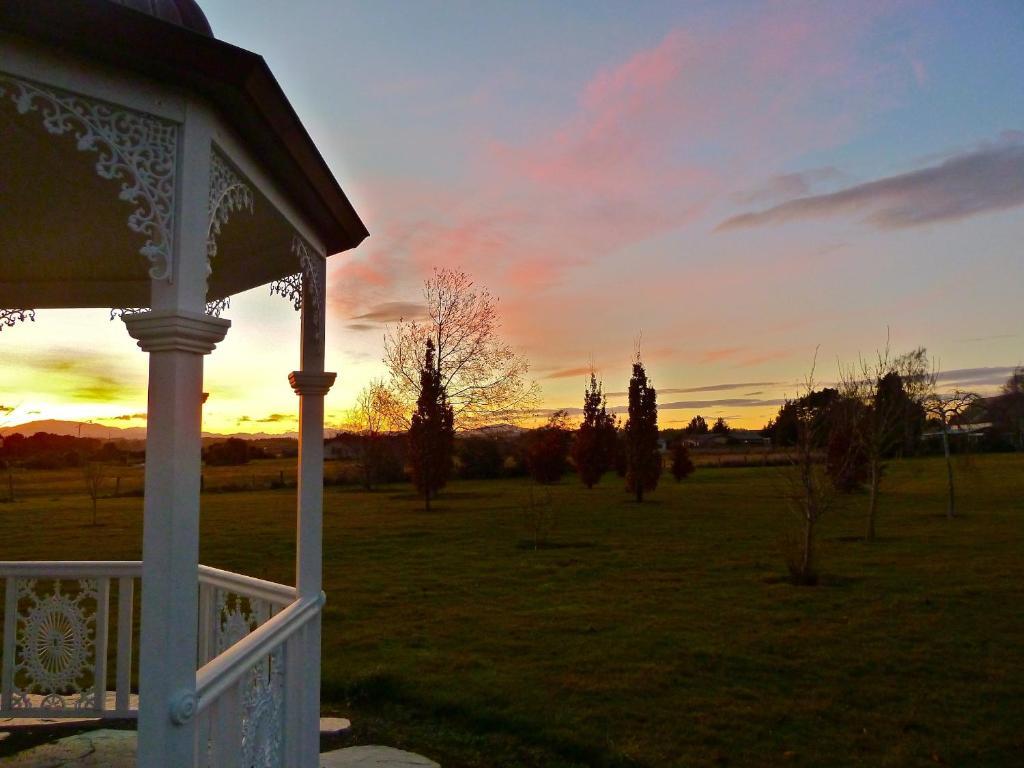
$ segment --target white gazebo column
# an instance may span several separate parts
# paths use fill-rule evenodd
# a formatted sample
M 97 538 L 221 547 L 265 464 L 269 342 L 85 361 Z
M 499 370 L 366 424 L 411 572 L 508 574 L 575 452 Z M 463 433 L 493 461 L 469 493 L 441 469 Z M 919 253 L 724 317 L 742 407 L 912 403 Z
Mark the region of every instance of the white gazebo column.
M 190 766 L 194 749 L 194 731 L 191 720 L 195 702 L 197 623 L 197 581 L 201 455 L 201 422 L 203 359 L 225 335 L 231 322 L 199 313 L 165 310 L 124 317 L 129 333 L 150 356 L 145 484 L 139 693 L 140 697 L 139 728 L 140 765 Z M 142 763 L 144 751 L 149 758 L 160 762 Z
M 199 113 L 190 113 L 181 129 L 177 170 L 173 260 L 167 278 L 151 274 L 151 311 L 124 316 L 128 332 L 150 356 L 144 510 L 139 679 L 138 764 L 150 768 L 180 768 L 194 764 L 198 614 L 198 570 L 203 360 L 225 336 L 231 321 L 204 314 L 208 276 L 207 241 L 209 230 L 210 128 Z
M 301 370 L 289 374 L 290 384 L 299 397 L 299 466 L 298 470 L 296 584 L 300 598 L 318 597 L 322 590 L 323 435 L 324 429 L 324 399 L 337 374 L 324 371 L 324 291 L 326 264 L 323 258 L 314 256 L 303 262 L 303 294 L 301 324 Z M 300 676 L 289 680 L 289 687 L 295 686 L 292 704 L 300 710 L 290 722 L 298 724 L 298 739 L 302 756 L 301 766 L 318 766 L 319 745 L 320 663 L 321 621 L 319 615 L 305 630 L 303 658 L 290 665 L 291 673 Z

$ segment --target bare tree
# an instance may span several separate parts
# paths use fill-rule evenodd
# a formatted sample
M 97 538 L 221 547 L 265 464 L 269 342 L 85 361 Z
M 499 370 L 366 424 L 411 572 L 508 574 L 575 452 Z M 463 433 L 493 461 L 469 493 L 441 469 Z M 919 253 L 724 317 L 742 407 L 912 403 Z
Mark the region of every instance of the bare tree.
M 97 462 L 87 462 L 83 467 L 83 477 L 85 484 L 87 493 L 91 499 L 92 507 L 92 524 L 94 527 L 97 523 L 97 506 L 101 491 L 107 478 L 107 468 L 104 464 Z
M 380 467 L 386 447 L 383 442 L 384 435 L 390 432 L 405 429 L 405 421 L 402 406 L 397 397 L 382 380 L 372 380 L 357 396 L 356 403 L 349 415 L 348 423 L 360 434 L 361 464 L 364 488 L 370 490 L 378 479 Z
M 818 523 L 832 506 L 839 492 L 829 478 L 821 446 L 829 426 L 828 419 L 823 419 L 810 404 L 815 400 L 809 396 L 815 391 L 815 362 L 804 382 L 800 396 L 794 402 L 796 429 L 796 440 L 787 465 L 783 470 L 785 485 L 784 495 L 791 509 L 800 521 L 801 531 L 800 543 L 795 557 L 790 556 L 788 564 L 792 580 L 798 585 L 811 585 L 817 583 L 815 536 Z M 850 409 L 841 409 L 841 413 L 851 413 Z M 852 447 L 848 459 L 852 458 Z
M 456 427 L 461 430 L 499 421 L 512 422 L 535 409 L 538 398 L 537 384 L 528 379 L 529 366 L 525 358 L 499 337 L 500 323 L 497 300 L 486 288 L 478 288 L 466 273 L 449 269 L 436 269 L 424 285 L 424 298 L 428 317 L 426 321 L 402 320 L 385 334 L 384 361 L 390 372 L 392 388 L 409 412 L 419 393 L 426 339 L 432 339 L 436 352 L 435 365 L 455 415 Z
M 531 487 L 520 505 L 523 522 L 529 537 L 529 542 L 534 550 L 542 548 L 547 543 L 556 523 L 556 510 L 551 498 L 550 493 Z
M 948 488 L 947 511 L 947 519 L 955 518 L 955 500 L 954 473 L 950 450 L 950 427 L 979 401 L 977 394 L 956 390 L 952 393 L 947 395 L 932 393 L 925 398 L 923 405 L 926 413 L 939 424 L 942 436 L 943 448 L 947 471 Z
M 357 397 L 355 406 L 350 414 L 349 422 L 359 431 L 371 434 L 380 434 L 392 431 L 398 431 L 406 428 L 406 422 L 401 403 L 396 395 L 383 380 L 374 379 L 367 384 Z
M 883 351 L 877 352 L 874 360 L 859 359 L 858 364 L 841 372 L 840 395 L 861 404 L 853 431 L 854 437 L 867 460 L 869 479 L 869 495 L 866 540 L 875 540 L 878 503 L 883 475 L 889 459 L 916 440 L 915 426 L 923 420 L 923 400 L 933 389 L 935 377 L 924 347 L 894 357 L 887 343 Z

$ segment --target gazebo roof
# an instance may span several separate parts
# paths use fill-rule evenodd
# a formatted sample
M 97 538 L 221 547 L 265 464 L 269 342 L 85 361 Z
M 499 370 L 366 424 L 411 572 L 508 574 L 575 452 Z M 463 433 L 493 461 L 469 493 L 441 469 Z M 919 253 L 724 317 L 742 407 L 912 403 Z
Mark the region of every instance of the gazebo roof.
M 212 30 L 206 17 L 199 5 L 193 0 L 112 0 L 120 4 L 210 37 L 214 37 Z
M 99 65 L 134 74 L 200 97 L 232 132 L 293 207 L 301 212 L 329 254 L 354 248 L 369 234 L 261 56 L 213 38 L 200 8 L 191 0 L 6 0 L 0 4 L 0 42 L 7 35 L 95 61 Z M 242 264 L 230 262 L 231 241 L 224 244 L 221 276 L 216 269 L 210 283 L 211 299 L 249 288 L 281 276 L 257 270 L 246 276 Z M 110 288 L 97 289 L 92 297 L 70 306 L 109 306 Z M 65 306 L 44 295 L 36 306 Z M 243 236 L 238 246 L 253 247 Z

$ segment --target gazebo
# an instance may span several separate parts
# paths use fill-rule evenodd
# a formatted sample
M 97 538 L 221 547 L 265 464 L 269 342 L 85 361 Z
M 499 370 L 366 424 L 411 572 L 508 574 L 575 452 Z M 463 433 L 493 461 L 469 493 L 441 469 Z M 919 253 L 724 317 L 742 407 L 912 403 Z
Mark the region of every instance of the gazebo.
M 139 766 L 317 766 L 320 662 L 323 400 L 336 375 L 324 371 L 325 256 L 356 247 L 368 233 L 261 57 L 215 39 L 205 17 L 193 0 L 5 0 L 0 7 L 0 326 L 9 330 L 51 307 L 108 307 L 150 358 L 142 562 L 2 562 L 4 604 L 0 716 L 137 718 Z M 203 359 L 226 335 L 231 323 L 221 315 L 232 295 L 266 283 L 300 310 L 301 360 L 288 379 L 299 399 L 296 584 L 289 587 L 198 564 Z M 138 670 L 137 696 L 132 693 L 133 666 Z

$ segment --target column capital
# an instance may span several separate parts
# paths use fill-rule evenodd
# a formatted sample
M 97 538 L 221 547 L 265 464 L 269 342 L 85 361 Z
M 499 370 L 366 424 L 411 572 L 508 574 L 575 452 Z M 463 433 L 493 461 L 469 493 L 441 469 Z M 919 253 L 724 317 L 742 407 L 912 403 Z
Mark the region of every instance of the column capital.
M 210 353 L 225 336 L 231 324 L 230 320 L 182 310 L 161 310 L 131 314 L 122 317 L 130 336 L 138 340 L 138 346 L 147 352 L 178 351 L 190 352 L 204 355 Z
M 314 395 L 325 396 L 330 389 L 338 374 L 331 372 L 292 371 L 289 375 L 289 381 L 296 394 L 301 396 Z

